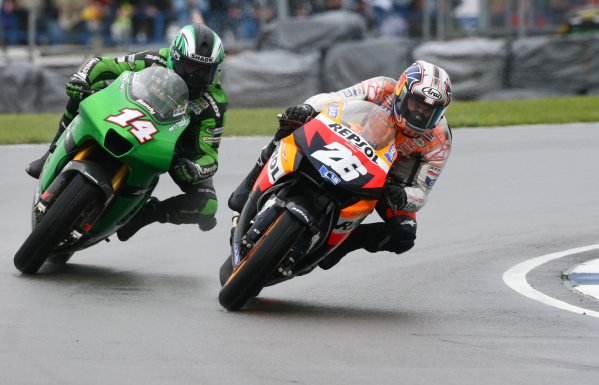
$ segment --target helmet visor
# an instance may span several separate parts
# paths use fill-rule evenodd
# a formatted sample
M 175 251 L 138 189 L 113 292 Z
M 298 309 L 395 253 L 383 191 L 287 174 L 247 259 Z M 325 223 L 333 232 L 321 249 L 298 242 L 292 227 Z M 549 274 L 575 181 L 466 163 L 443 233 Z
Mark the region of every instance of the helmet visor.
M 181 76 L 190 89 L 190 91 L 197 91 L 206 88 L 213 83 L 218 71 L 218 63 L 201 62 L 189 58 L 179 54 L 177 59 L 173 60 L 173 68 L 175 72 Z
M 420 134 L 435 127 L 445 112 L 445 107 L 430 105 L 422 102 L 412 95 L 407 93 L 404 88 L 402 91 L 402 95 L 396 98 L 394 109 L 397 114 L 404 118 L 409 128 Z

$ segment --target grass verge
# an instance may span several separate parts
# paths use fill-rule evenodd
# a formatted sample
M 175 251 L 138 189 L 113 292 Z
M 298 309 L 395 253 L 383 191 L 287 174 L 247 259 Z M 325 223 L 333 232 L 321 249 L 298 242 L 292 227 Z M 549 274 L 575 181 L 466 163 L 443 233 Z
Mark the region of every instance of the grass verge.
M 599 122 L 599 96 L 578 96 L 572 97 L 525 100 L 467 101 L 457 101 L 452 104 L 447 113 L 447 118 L 453 128 L 470 127 L 488 127 L 512 125 L 569 123 L 576 122 Z M 35 143 L 47 143 L 53 138 L 61 114 L 48 114 L 0 114 L 0 144 Z M 272 135 L 277 124 L 276 117 L 284 108 L 258 108 L 254 109 L 238 108 L 229 110 L 224 136 L 239 136 Z

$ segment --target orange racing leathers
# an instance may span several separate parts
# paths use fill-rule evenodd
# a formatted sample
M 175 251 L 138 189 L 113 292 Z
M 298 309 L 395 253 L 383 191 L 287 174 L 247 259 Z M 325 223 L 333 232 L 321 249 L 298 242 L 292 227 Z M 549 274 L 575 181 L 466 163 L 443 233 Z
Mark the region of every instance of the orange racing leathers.
M 341 245 L 319 263 L 320 268 L 328 269 L 335 265 L 346 254 L 361 247 L 370 252 L 389 251 L 399 254 L 407 251 L 413 247 L 417 231 L 416 212 L 425 205 L 428 195 L 444 167 L 451 151 L 451 131 L 444 116 L 431 131 L 420 137 L 407 137 L 400 129 L 396 130 L 395 144 L 398 156 L 392 166 L 386 181 L 383 199 L 379 200 L 376 209 L 380 216 L 384 219 L 384 223 L 361 224 Z M 335 101 L 366 100 L 385 108 L 389 120 L 393 121 L 392 107 L 396 80 L 388 77 L 378 76 L 364 81 L 339 91 L 314 95 L 304 102 L 320 112 L 327 104 Z M 404 189 L 405 193 L 400 195 L 403 199 L 392 199 L 396 196 L 390 192 Z
M 395 142 L 398 156 L 391 169 L 387 183 L 397 183 L 405 189 L 407 199 L 401 205 L 395 202 L 389 202 L 384 214 L 384 218 L 388 218 L 398 215 L 412 215 L 425 205 L 428 195 L 446 163 L 451 149 L 451 132 L 446 119 L 442 118 L 435 128 L 428 133 L 418 138 L 414 138 L 403 135 L 398 129 Z M 337 101 L 358 100 L 366 100 L 384 107 L 388 112 L 389 119 L 391 120 L 393 98 L 396 80 L 388 77 L 378 76 L 361 82 L 348 88 L 334 92 L 315 95 L 306 100 L 305 104 L 311 105 L 316 111 L 320 111 L 329 103 Z

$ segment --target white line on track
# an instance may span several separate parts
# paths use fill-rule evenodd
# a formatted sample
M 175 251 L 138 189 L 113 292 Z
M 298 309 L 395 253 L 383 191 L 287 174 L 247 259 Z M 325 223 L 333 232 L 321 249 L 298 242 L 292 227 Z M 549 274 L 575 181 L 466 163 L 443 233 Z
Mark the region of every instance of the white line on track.
M 516 291 L 525 296 L 550 306 L 556 307 L 565 310 L 584 315 L 588 315 L 594 317 L 599 318 L 599 312 L 577 307 L 548 296 L 536 290 L 529 285 L 526 279 L 526 274 L 533 269 L 547 262 L 567 256 L 597 249 L 599 249 L 599 244 L 595 244 L 545 255 L 528 260 L 516 265 L 504 272 L 503 277 L 504 282 L 511 288 Z

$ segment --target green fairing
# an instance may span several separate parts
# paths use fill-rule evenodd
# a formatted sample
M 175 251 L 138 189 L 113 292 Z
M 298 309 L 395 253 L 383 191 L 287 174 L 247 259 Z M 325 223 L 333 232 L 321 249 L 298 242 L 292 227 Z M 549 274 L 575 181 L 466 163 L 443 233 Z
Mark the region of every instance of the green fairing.
M 57 142 L 56 149 L 46 162 L 40 178 L 39 192 L 46 191 L 52 182 L 77 152 L 93 140 L 103 146 L 108 133 L 113 129 L 131 144 L 131 149 L 123 154 L 114 154 L 105 149 L 95 150 L 108 152 L 120 162 L 129 165 L 129 174 L 124 187 L 120 190 L 136 191 L 138 193 L 125 196 L 119 192 L 98 220 L 92 227 L 88 235 L 92 239 L 100 240 L 113 233 L 133 215 L 145 202 L 150 195 L 156 184 L 159 176 L 169 170 L 177 141 L 189 123 L 190 117 L 186 114 L 171 120 L 160 120 L 150 112 L 148 108 L 135 101 L 130 94 L 129 82 L 133 76 L 133 72 L 125 72 L 107 88 L 87 98 L 81 103 L 78 115 Z M 115 123 L 107 121 L 109 117 L 122 115 L 125 109 L 141 111 L 143 115 L 134 120 L 151 122 L 158 131 L 143 144 L 131 133 L 136 129 L 129 125 L 122 127 Z

